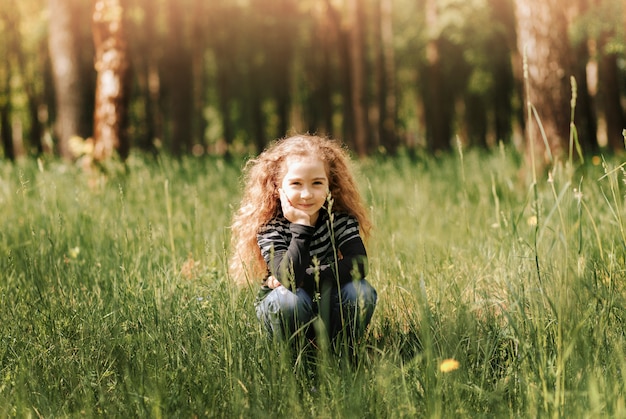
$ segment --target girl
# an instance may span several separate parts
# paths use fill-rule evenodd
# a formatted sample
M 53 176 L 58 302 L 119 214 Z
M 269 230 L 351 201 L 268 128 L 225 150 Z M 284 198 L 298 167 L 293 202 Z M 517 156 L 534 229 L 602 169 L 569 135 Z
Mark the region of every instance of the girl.
M 342 145 L 332 140 L 312 135 L 297 135 L 275 142 L 255 159 L 249 160 L 244 169 L 244 188 L 241 206 L 235 214 L 232 226 L 232 255 L 230 267 L 232 276 L 241 283 L 259 282 L 260 288 L 255 305 L 257 316 L 270 335 L 279 339 L 288 339 L 298 331 L 306 331 L 316 316 L 320 316 L 331 340 L 335 340 L 342 330 L 350 345 L 362 336 L 373 315 L 377 299 L 377 291 L 364 279 L 367 272 L 367 257 L 362 237 L 367 237 L 372 226 L 350 169 L 350 160 Z

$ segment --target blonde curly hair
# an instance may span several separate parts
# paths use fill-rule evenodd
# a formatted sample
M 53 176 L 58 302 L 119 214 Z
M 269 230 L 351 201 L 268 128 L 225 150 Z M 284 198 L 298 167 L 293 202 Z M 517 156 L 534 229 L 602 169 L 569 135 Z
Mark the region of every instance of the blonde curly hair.
M 257 157 L 249 160 L 244 167 L 243 172 L 244 187 L 240 206 L 234 214 L 231 226 L 231 244 L 229 269 L 231 277 L 240 285 L 263 280 L 267 274 L 267 267 L 257 242 L 257 233 L 262 226 L 280 214 L 281 207 L 278 189 L 286 172 L 284 163 L 287 157 L 300 156 L 317 156 L 325 163 L 329 184 L 329 189 L 333 200 L 332 211 L 350 214 L 358 220 L 361 235 L 365 241 L 368 237 L 372 226 L 367 209 L 363 202 L 354 178 L 352 164 L 348 151 L 342 144 L 335 140 L 319 136 L 306 134 L 293 136 L 277 140 Z

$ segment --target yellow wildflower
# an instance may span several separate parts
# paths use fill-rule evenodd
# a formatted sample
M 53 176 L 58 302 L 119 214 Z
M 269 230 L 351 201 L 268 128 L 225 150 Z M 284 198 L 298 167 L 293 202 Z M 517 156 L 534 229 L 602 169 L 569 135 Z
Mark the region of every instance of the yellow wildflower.
M 69 256 L 74 259 L 76 259 L 78 256 L 80 252 L 80 248 L 78 247 L 74 247 L 69 249 Z
M 459 368 L 460 364 L 457 360 L 450 358 L 442 361 L 439 367 L 440 371 L 444 373 L 452 372 L 453 371 Z

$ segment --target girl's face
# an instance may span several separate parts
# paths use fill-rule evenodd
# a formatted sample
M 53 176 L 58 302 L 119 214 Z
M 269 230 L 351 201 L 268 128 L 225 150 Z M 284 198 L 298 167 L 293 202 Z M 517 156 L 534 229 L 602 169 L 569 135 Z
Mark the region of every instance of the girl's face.
M 286 171 L 282 181 L 282 188 L 293 207 L 303 211 L 309 215 L 313 224 L 317 219 L 320 210 L 325 203 L 329 188 L 329 182 L 324 162 L 317 157 L 313 156 L 296 156 L 285 159 Z

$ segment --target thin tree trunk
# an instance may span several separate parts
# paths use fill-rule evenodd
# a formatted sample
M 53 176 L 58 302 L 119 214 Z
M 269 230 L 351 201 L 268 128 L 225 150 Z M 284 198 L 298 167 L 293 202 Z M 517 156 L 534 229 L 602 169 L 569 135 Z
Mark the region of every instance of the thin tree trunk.
M 1 17 L 5 26 L 5 39 L 7 43 L 8 53 L 5 60 L 6 66 L 6 74 L 10 79 L 11 75 L 11 58 L 15 58 L 14 62 L 17 66 L 17 71 L 21 75 L 23 90 L 27 98 L 26 108 L 30 124 L 29 136 L 31 140 L 31 144 L 35 146 L 39 152 L 42 148 L 41 143 L 42 128 L 38 116 L 39 102 L 41 98 L 36 95 L 35 83 L 33 79 L 32 72 L 27 67 L 27 60 L 23 46 L 23 40 L 19 29 L 20 25 L 20 15 L 14 10 L 9 11 L 4 10 Z M 11 141 L 13 157 L 17 158 L 24 153 L 23 139 L 19 133 Z M 6 94 L 9 99 L 9 114 L 6 115 L 7 121 L 11 121 L 11 109 L 10 102 L 11 92 L 8 84 L 9 89 Z M 15 134 L 16 132 L 10 127 L 7 128 Z M 46 51 L 42 51 L 42 56 L 45 57 Z
M 512 134 L 513 121 L 516 117 L 516 110 L 513 106 L 512 98 L 516 92 L 514 69 L 512 64 L 513 56 L 517 49 L 515 34 L 515 15 L 513 2 L 509 0 L 490 0 L 489 5 L 491 12 L 491 19 L 502 24 L 503 30 L 496 31 L 487 43 L 487 48 L 491 57 L 490 61 L 492 66 L 493 88 L 489 91 L 488 106 L 493 115 L 493 142 L 496 143 L 500 141 L 507 142 L 511 140 Z
M 8 35 L 0 40 L 0 47 L 8 55 L 0 63 L 0 138 L 4 152 L 4 157 L 10 160 L 15 160 L 15 150 L 11 123 L 12 103 L 11 82 L 12 74 L 11 62 L 8 56 L 13 47 L 16 30 L 12 27 L 14 23 L 14 17 L 6 10 L 0 10 L 0 24 L 7 27 L 5 31 Z
M 379 128 L 381 144 L 386 148 L 389 153 L 395 154 L 398 147 L 398 138 L 396 132 L 396 97 L 395 60 L 393 40 L 393 24 L 392 13 L 393 4 L 392 0 L 380 0 L 380 9 L 381 59 L 382 63 L 381 67 L 380 94 L 380 124 Z
M 469 145 L 476 146 L 483 148 L 487 148 L 488 114 L 485 103 L 484 96 L 469 92 L 465 94 L 464 105 L 465 110 L 464 115 L 466 131 L 466 138 Z
M 368 154 L 367 124 L 365 77 L 363 46 L 363 28 L 361 7 L 362 3 L 358 0 L 348 0 L 349 15 L 350 65 L 350 73 L 351 95 L 350 100 L 353 116 L 354 114 L 354 141 L 356 152 L 360 157 Z
M 294 54 L 294 38 L 283 34 L 298 31 L 297 25 L 296 6 L 294 0 L 274 0 L 270 2 L 263 2 L 263 8 L 268 15 L 282 16 L 284 21 L 282 25 L 273 25 L 265 29 L 268 40 L 267 47 L 270 60 L 266 66 L 266 73 L 270 75 L 272 88 L 272 95 L 276 103 L 277 127 L 277 136 L 285 136 L 289 128 L 290 120 L 292 73 Z
M 350 47 L 349 36 L 343 28 L 344 26 L 342 17 L 333 4 L 331 0 L 325 0 L 326 8 L 328 19 L 335 35 L 336 43 L 336 51 L 338 55 L 338 66 L 339 82 L 341 89 L 343 110 L 342 108 L 342 134 L 344 142 L 353 148 L 356 148 L 355 135 L 354 136 L 355 127 L 354 113 L 352 107 L 352 85 L 351 76 L 352 72 L 351 68 L 352 64 L 352 60 L 350 54 Z
M 496 61 L 493 74 L 494 78 L 494 87 L 492 91 L 491 98 L 492 103 L 490 104 L 493 110 L 494 118 L 494 124 L 495 142 L 501 141 L 506 142 L 510 141 L 512 132 L 512 121 L 515 117 L 511 98 L 515 88 L 515 84 L 512 73 L 512 69 L 510 56 L 502 55 Z
M 443 71 L 440 53 L 441 38 L 437 37 L 429 39 L 426 48 L 426 67 L 424 71 L 423 83 L 422 87 L 423 91 L 424 114 L 426 123 L 426 137 L 429 150 L 433 152 L 444 151 L 450 149 L 452 109 L 454 105 L 448 97 Z M 438 25 L 438 12 L 436 0 L 428 0 L 426 6 L 426 24 L 430 32 L 435 33 Z
M 123 9 L 120 0 L 96 0 L 93 15 L 93 32 L 96 55 L 95 67 L 97 72 L 96 93 L 94 119 L 94 159 L 99 160 L 108 160 L 117 151 L 122 159 L 127 158 L 130 148 L 128 137 L 126 132 L 127 120 L 127 102 L 128 104 L 130 67 L 124 30 Z
M 161 127 L 159 115 L 159 104 L 160 82 L 158 67 L 158 62 L 155 56 L 155 43 L 157 43 L 155 25 L 157 18 L 155 8 L 150 5 L 149 0 L 141 0 L 139 3 L 145 14 L 143 21 L 132 28 L 135 38 L 135 43 L 129 43 L 129 54 L 133 59 L 133 72 L 136 76 L 139 91 L 139 95 L 143 109 L 144 117 L 135 127 L 135 136 L 136 145 L 140 150 L 154 153 L 158 151 L 154 140 L 162 137 Z
M 191 53 L 193 81 L 193 113 L 195 116 L 195 123 L 192 135 L 196 140 L 203 153 L 206 147 L 205 134 L 207 124 L 204 112 L 206 97 L 205 93 L 206 87 L 204 58 L 206 33 L 205 26 L 205 22 L 207 11 L 205 0 L 194 0 L 193 5 L 194 11 L 192 25 L 192 40 Z M 193 146 L 194 153 L 197 153 L 196 145 Z
M 84 105 L 83 84 L 81 78 L 81 69 L 79 57 L 79 44 L 77 38 L 79 34 L 77 18 L 75 11 L 75 0 L 47 0 L 50 13 L 49 26 L 49 44 L 55 93 L 56 114 L 55 129 L 58 151 L 62 158 L 69 160 L 73 157 L 68 146 L 69 139 L 73 136 L 79 136 Z
M 331 22 L 326 9 L 316 10 L 312 41 L 307 47 L 311 50 L 311 54 L 305 54 L 303 69 L 306 88 L 302 90 L 308 94 L 308 99 L 303 101 L 305 126 L 310 133 L 328 134 L 332 132 L 332 116 L 333 110 L 331 98 L 332 75 L 331 60 L 331 48 L 333 44 L 332 37 L 334 32 L 331 28 Z
M 193 95 L 193 75 L 192 68 L 193 64 L 188 36 L 185 32 L 186 24 L 184 17 L 185 10 L 177 0 L 168 0 L 168 26 L 169 34 L 167 48 L 166 68 L 167 74 L 166 78 L 169 103 L 168 109 L 171 123 L 171 130 L 170 147 L 173 154 L 178 155 L 185 151 L 190 151 L 193 140 L 193 105 L 192 101 Z
M 542 170 L 556 159 L 561 159 L 567 155 L 569 139 L 570 119 L 570 111 L 569 106 L 571 93 L 570 80 L 572 69 L 570 62 L 571 51 L 568 41 L 568 27 L 564 8 L 561 2 L 550 0 L 516 0 L 516 12 L 518 32 L 518 48 L 526 63 L 524 74 L 525 79 L 526 129 L 527 140 L 526 145 L 526 157 L 530 165 Z
M 612 53 L 607 53 L 602 50 L 599 60 L 598 67 L 599 73 L 598 77 L 599 87 L 599 94 L 606 122 L 606 134 L 609 148 L 615 152 L 623 152 L 625 145 L 622 130 L 626 129 L 626 118 L 623 111 L 620 98 L 619 79 L 619 72 L 617 62 L 617 55 Z
M 226 55 L 222 55 L 218 53 L 218 57 L 224 57 L 218 63 L 216 78 L 217 80 L 217 87 L 218 103 L 220 111 L 222 123 L 222 134 L 226 147 L 226 155 L 230 154 L 230 147 L 234 141 L 235 131 L 231 116 L 231 104 L 234 98 L 232 83 L 232 73 L 229 65 L 228 67 Z
M 211 43 L 215 54 L 216 70 L 215 76 L 216 80 L 217 102 L 221 120 L 222 130 L 222 138 L 224 142 L 224 152 L 227 158 L 231 153 L 231 147 L 235 138 L 235 123 L 233 119 L 232 108 L 237 99 L 235 82 L 238 78 L 240 69 L 237 65 L 237 57 L 235 52 L 239 46 L 238 32 L 233 31 L 233 27 L 237 27 L 237 10 L 232 4 L 226 5 L 217 4 L 212 6 L 212 10 L 209 14 L 209 24 L 212 28 Z
M 10 65 L 8 60 L 3 60 L 2 64 L 5 68 L 0 71 L 0 75 L 4 75 L 4 80 L 0 80 L 2 84 L 0 92 L 0 136 L 4 151 L 4 156 L 10 160 L 15 160 L 15 150 L 13 142 L 13 136 L 11 122 L 11 98 L 10 79 L 11 74 Z
M 251 128 L 251 132 L 253 136 L 253 143 L 255 147 L 255 152 L 259 153 L 263 150 L 267 143 L 265 136 L 265 121 L 262 110 L 262 102 L 260 89 L 254 79 L 254 75 L 248 74 L 250 85 L 249 90 L 249 107 Z
M 583 152 L 590 153 L 597 153 L 599 149 L 599 144 L 597 140 L 597 122 L 593 104 L 593 99 L 589 92 L 586 70 L 587 65 L 589 61 L 589 50 L 586 42 L 582 42 L 574 48 L 574 56 L 577 57 L 577 63 L 573 70 L 577 88 L 574 119 L 578 140 Z

